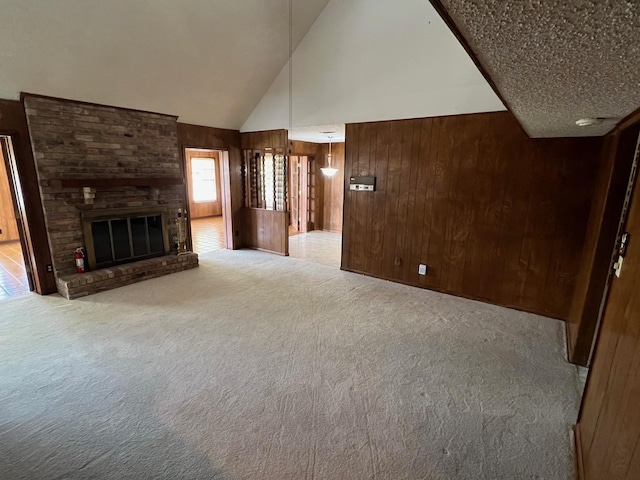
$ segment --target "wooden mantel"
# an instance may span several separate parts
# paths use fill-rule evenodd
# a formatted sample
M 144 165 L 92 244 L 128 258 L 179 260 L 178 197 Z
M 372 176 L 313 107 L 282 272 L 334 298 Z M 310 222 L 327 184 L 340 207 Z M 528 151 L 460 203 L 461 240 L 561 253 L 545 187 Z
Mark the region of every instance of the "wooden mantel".
M 82 188 L 86 187 L 93 188 L 108 188 L 134 186 L 135 187 L 146 187 L 155 188 L 163 186 L 167 186 L 182 185 L 184 181 L 182 177 L 131 177 L 129 178 L 75 178 L 53 179 L 48 180 L 49 187 L 54 188 Z

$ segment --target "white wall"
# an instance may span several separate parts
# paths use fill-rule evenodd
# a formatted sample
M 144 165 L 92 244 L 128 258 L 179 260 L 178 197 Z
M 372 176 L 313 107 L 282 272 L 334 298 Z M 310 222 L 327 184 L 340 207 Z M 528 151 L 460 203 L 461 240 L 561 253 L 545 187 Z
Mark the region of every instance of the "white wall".
M 505 109 L 457 40 L 427 0 L 331 0 L 294 52 L 293 59 L 293 126 L 303 126 L 436 116 L 501 110 Z M 288 127 L 288 65 L 286 65 L 244 124 L 241 131 L 255 131 Z

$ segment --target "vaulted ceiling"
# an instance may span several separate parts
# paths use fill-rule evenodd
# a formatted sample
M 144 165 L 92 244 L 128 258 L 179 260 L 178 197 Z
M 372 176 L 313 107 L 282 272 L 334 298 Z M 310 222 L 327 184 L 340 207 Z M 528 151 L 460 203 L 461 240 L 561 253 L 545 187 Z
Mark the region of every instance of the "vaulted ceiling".
M 297 127 L 502 110 L 506 108 L 431 4 L 440 5 L 495 84 L 499 93 L 531 136 L 600 135 L 611 129 L 617 120 L 640 106 L 640 2 L 596 0 L 387 0 L 294 0 L 293 43 L 293 126 Z M 288 127 L 288 53 L 289 47 L 288 0 L 100 0 L 1 0 L 0 5 L 0 98 L 18 98 L 21 91 L 178 115 L 181 122 L 226 128 L 252 130 Z M 607 117 L 602 125 L 581 129 L 574 124 L 581 117 Z
M 0 98 L 18 98 L 21 91 L 178 115 L 183 122 L 239 129 L 288 59 L 289 41 L 288 0 L 31 0 L 1 0 L 0 5 Z M 293 45 L 298 44 L 329 0 L 294 0 Z
M 253 130 L 288 127 L 288 85 L 286 71 L 289 44 L 288 0 L 157 0 L 149 1 L 111 0 L 3 0 L 0 4 L 0 98 L 17 98 L 22 91 L 178 115 L 181 122 L 237 129 L 248 123 Z M 452 114 L 505 109 L 495 94 L 427 0 L 294 0 L 293 36 L 297 59 L 303 60 L 295 71 L 296 105 L 294 125 L 303 126 Z M 279 98 L 251 114 L 273 84 L 277 83 Z M 304 37 L 305 48 L 299 50 Z

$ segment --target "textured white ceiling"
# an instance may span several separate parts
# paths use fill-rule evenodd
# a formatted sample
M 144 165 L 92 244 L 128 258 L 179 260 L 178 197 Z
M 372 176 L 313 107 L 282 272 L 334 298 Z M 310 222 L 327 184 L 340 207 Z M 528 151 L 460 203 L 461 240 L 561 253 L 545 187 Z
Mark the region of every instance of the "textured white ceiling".
M 602 135 L 611 129 L 619 119 L 640 107 L 640 0 L 440 0 L 494 82 L 512 111 L 530 136 L 538 137 Z M 609 119 L 601 124 L 589 127 L 577 127 L 574 121 L 586 117 L 604 117 Z
M 21 91 L 178 115 L 183 122 L 226 128 L 239 129 L 288 59 L 288 0 L 3 0 L 0 5 L 0 98 L 18 98 Z M 327 3 L 327 0 L 294 0 L 294 45 L 298 44 Z

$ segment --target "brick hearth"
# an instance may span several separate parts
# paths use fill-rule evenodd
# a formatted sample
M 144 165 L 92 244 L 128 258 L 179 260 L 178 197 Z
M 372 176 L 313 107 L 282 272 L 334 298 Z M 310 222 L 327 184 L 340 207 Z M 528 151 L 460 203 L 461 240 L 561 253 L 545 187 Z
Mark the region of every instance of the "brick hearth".
M 198 263 L 198 255 L 194 253 L 186 253 L 188 254 L 163 256 L 84 273 L 69 275 L 57 278 L 57 284 L 59 293 L 68 299 L 72 299 L 157 277 L 197 267 Z

